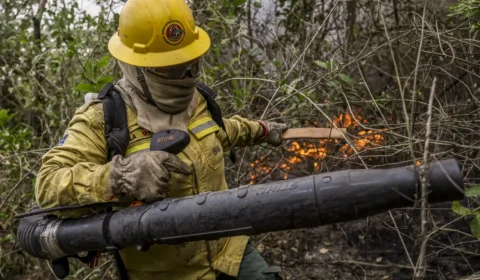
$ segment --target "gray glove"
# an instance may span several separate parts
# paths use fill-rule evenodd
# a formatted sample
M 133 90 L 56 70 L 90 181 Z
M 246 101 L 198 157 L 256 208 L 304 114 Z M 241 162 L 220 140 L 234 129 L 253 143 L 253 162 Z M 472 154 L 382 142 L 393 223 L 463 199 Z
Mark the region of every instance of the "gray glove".
M 284 131 L 288 129 L 288 125 L 280 123 L 263 121 L 258 121 L 263 127 L 263 135 L 259 140 L 258 138 L 257 143 L 266 143 L 270 144 L 274 146 L 280 146 L 283 140 L 282 137 Z
M 129 157 L 125 158 L 121 156 L 115 156 L 112 160 L 110 168 L 109 183 L 110 193 L 114 196 L 121 197 L 128 196 L 136 200 L 151 202 L 166 198 L 167 192 L 167 184 L 171 178 L 171 172 L 178 173 L 188 176 L 191 172 L 190 168 L 181 160 L 176 155 L 161 151 L 148 151 L 134 154 Z

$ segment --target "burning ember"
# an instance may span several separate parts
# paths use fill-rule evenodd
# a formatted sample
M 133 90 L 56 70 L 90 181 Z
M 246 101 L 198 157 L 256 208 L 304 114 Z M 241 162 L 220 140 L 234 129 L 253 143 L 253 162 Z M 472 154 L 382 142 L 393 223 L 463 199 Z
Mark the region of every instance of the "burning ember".
M 315 172 L 320 170 L 322 161 L 330 156 L 347 158 L 355 154 L 355 149 L 358 153 L 372 147 L 384 145 L 385 139 L 383 135 L 377 131 L 369 130 L 363 130 L 358 122 L 367 124 L 367 120 L 362 118 L 358 113 L 355 115 L 356 121 L 349 112 L 338 116 L 333 122 L 338 128 L 343 128 L 347 129 L 347 134 L 356 136 L 351 141 L 352 146 L 344 140 L 332 139 L 314 139 L 298 141 L 292 141 L 285 149 L 284 156 L 280 162 L 276 165 L 269 164 L 262 156 L 249 165 L 251 169 L 248 175 L 250 180 L 250 184 L 260 183 L 277 168 L 284 179 L 288 179 L 290 174 L 294 171 Z M 306 123 L 305 126 L 318 127 L 318 122 Z

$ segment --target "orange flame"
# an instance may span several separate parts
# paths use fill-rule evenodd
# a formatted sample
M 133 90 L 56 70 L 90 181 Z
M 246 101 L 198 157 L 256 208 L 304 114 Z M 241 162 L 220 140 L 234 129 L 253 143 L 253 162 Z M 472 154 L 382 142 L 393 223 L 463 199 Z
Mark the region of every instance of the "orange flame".
M 354 118 L 349 112 L 338 116 L 333 122 L 337 128 L 346 128 L 349 134 L 357 136 L 352 143 L 342 143 L 337 139 L 325 139 L 305 141 L 293 141 L 285 148 L 286 150 L 284 157 L 277 167 L 283 175 L 283 179 L 288 179 L 290 171 L 298 169 L 304 169 L 311 170 L 311 166 L 313 161 L 313 172 L 320 171 L 322 165 L 321 162 L 325 160 L 330 154 L 341 153 L 345 159 L 347 158 L 359 152 L 366 150 L 371 147 L 384 145 L 385 137 L 377 131 L 369 130 L 357 130 L 362 127 L 358 123 L 366 124 L 368 121 L 357 113 Z M 250 184 L 256 183 L 258 178 L 267 176 L 274 170 L 262 157 L 249 165 L 251 169 L 249 173 Z M 313 126 L 317 127 L 320 124 L 316 121 L 311 122 L 306 122 L 306 126 Z

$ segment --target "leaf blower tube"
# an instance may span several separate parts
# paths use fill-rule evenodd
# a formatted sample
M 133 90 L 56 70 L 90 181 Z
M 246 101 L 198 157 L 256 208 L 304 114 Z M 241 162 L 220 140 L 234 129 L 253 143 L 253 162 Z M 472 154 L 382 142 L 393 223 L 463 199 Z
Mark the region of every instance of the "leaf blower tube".
M 192 241 L 217 239 L 223 237 L 242 235 L 253 235 L 274 231 L 313 227 L 357 219 L 400 207 L 412 206 L 420 185 L 418 171 L 414 166 L 389 169 L 359 170 L 349 170 L 319 174 L 295 179 L 256 185 L 248 185 L 224 191 L 202 193 L 194 196 L 165 200 L 83 218 L 62 220 L 50 215 L 39 215 L 23 218 L 20 223 L 18 231 L 18 239 L 21 247 L 35 257 L 52 260 L 86 251 L 119 249 L 130 246 L 139 246 L 145 248 L 152 244 L 177 244 Z M 463 199 L 463 183 L 461 171 L 456 160 L 451 159 L 433 163 L 429 171 L 430 190 L 429 199 L 431 203 Z

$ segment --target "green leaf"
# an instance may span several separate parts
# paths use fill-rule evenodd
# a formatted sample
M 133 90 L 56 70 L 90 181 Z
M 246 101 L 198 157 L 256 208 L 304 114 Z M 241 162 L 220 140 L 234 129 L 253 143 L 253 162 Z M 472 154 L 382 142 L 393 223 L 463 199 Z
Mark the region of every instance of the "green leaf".
M 111 56 L 105 55 L 107 56 L 103 56 L 96 64 L 97 68 L 99 69 L 103 68 L 107 65 L 111 58 Z
M 83 267 L 81 267 L 81 268 L 74 272 L 73 276 L 76 277 L 87 268 Z
M 14 114 L 8 114 L 9 110 L 7 109 L 1 109 L 0 112 L 0 126 L 4 126 L 6 124 L 13 118 Z
M 279 60 L 275 58 L 273 61 L 273 63 L 277 68 L 278 69 L 282 69 L 283 67 L 283 65 Z
M 360 26 L 358 24 L 354 24 L 353 27 L 353 35 L 354 33 L 356 37 L 360 36 Z
M 32 63 L 34 65 L 38 63 L 41 58 L 42 58 L 43 54 L 38 54 L 40 55 L 37 55 L 33 58 Z
M 301 81 L 303 81 L 304 77 L 303 76 L 298 78 L 297 78 L 293 80 L 290 84 L 291 87 L 295 87 L 295 85 Z
M 472 233 L 477 239 L 480 239 L 480 216 L 474 216 L 473 220 L 471 221 L 470 226 Z
M 454 201 L 452 204 L 452 211 L 453 211 L 459 215 L 464 216 L 471 215 L 472 213 L 469 209 L 462 206 L 459 201 Z
M 233 16 L 228 16 L 225 20 L 226 23 L 230 25 L 235 23 L 237 19 L 237 17 Z
M 82 92 L 96 92 L 97 90 L 97 89 L 94 85 L 90 84 L 87 84 L 83 83 L 78 85 L 77 84 L 76 89 Z
M 90 80 L 93 81 L 95 81 L 95 65 L 90 61 L 92 60 L 88 60 L 86 64 L 85 65 L 85 77 Z
M 230 38 L 225 38 L 221 40 L 220 44 L 223 45 L 224 45 L 230 42 Z
M 318 66 L 327 70 L 330 70 L 327 63 L 325 62 L 316 60 L 316 61 L 313 62 Z
M 466 197 L 479 196 L 480 194 L 480 185 L 476 184 L 472 184 L 471 187 L 466 189 L 465 191 L 465 195 Z
M 74 56 L 74 52 L 73 51 L 69 49 L 68 51 L 67 49 L 66 55 L 68 58 L 72 58 Z
M 96 84 L 96 88 L 100 89 L 101 88 L 106 84 L 109 83 L 111 83 L 113 80 L 114 79 L 113 76 L 105 76 L 103 77 L 102 77 L 98 80 Z
M 344 82 L 350 85 L 352 85 L 356 84 L 356 81 L 347 75 L 346 75 L 342 73 L 340 73 L 339 76 L 340 79 Z
M 255 8 L 261 8 L 262 6 L 261 2 L 254 2 L 253 5 Z
M 303 77 L 300 77 L 295 79 L 288 85 L 290 86 L 286 87 L 286 90 L 285 91 L 287 94 L 291 94 L 294 90 L 297 83 L 298 83 L 304 79 Z
M 3 243 L 8 242 L 14 240 L 14 238 L 13 234 L 8 234 L 0 238 L 0 244 Z
M 332 58 L 331 60 L 327 62 L 327 69 L 331 71 L 334 69 L 334 62 Z
M 231 3 L 235 6 L 239 6 L 242 5 L 247 1 L 245 0 L 235 0 Z

